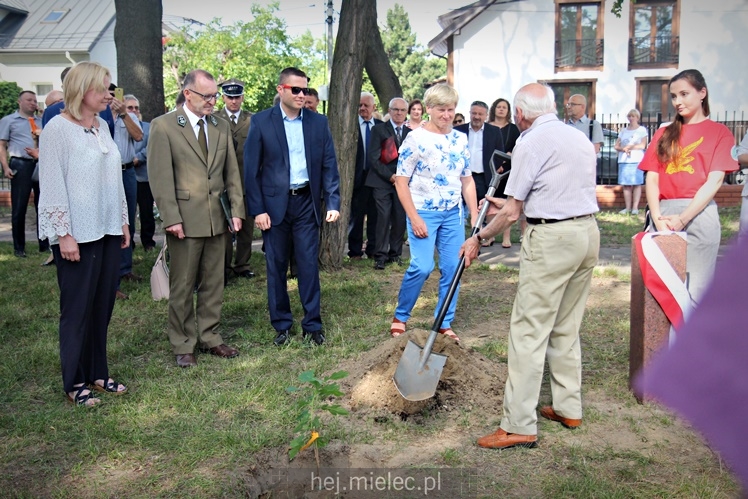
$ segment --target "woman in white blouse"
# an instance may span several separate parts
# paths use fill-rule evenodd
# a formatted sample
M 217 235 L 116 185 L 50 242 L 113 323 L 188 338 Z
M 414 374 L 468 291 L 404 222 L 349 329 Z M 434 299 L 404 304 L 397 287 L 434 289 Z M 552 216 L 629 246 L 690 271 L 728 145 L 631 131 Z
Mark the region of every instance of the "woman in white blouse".
M 423 285 L 434 267 L 434 250 L 438 253 L 441 276 L 439 282 L 439 297 L 435 317 L 441 308 L 458 266 L 460 248 L 465 239 L 463 201 L 469 209 L 471 220 L 476 220 L 478 215 L 475 186 L 469 166 L 470 160 L 467 135 L 452 129 L 458 95 L 456 89 L 440 83 L 428 89 L 423 98 L 431 120 L 407 135 L 400 148 L 395 184 L 399 199 L 406 213 L 411 256 L 410 265 L 404 275 L 390 332 L 393 337 L 403 334 Z M 448 308 L 439 332 L 459 342 L 459 339 L 451 328 L 459 292 L 459 288 Z
M 648 134 L 647 129 L 639 124 L 641 114 L 635 109 L 631 109 L 627 115 L 629 125 L 621 131 L 615 143 L 614 148 L 618 153 L 618 180 L 623 189 L 625 208 L 618 213 L 625 214 L 630 213 L 635 215 L 639 213 L 638 209 L 644 177 L 644 172 L 638 169 L 638 165 L 642 161 L 647 144 Z
M 93 396 L 92 390 L 117 394 L 124 394 L 128 388 L 109 377 L 106 352 L 107 332 L 115 300 L 121 249 L 128 247 L 130 240 L 127 211 L 121 172 L 121 157 L 104 121 L 96 113 L 105 110 L 111 99 L 108 89 L 111 78 L 109 71 L 98 63 L 80 62 L 70 70 L 64 81 L 65 110 L 47 124 L 40 137 L 39 167 L 41 190 L 39 205 L 39 237 L 49 238 L 55 258 L 60 292 L 60 352 L 64 390 L 67 398 L 73 404 L 90 407 L 101 401 Z

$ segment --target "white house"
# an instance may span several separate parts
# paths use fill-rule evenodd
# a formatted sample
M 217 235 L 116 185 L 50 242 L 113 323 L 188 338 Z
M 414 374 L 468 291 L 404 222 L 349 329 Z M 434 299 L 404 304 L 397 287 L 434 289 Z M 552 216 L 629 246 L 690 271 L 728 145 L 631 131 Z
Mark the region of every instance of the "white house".
M 0 81 L 15 81 L 22 89 L 36 91 L 38 102 L 43 103 L 47 93 L 54 89 L 61 89 L 60 75 L 63 69 L 81 61 L 95 61 L 107 67 L 112 74 L 112 81 L 117 82 L 117 61 L 114 34 L 116 15 L 114 0 L 0 0 Z M 197 21 L 176 16 L 163 16 L 162 29 L 165 35 L 180 30 L 186 24 L 196 25 Z
M 704 75 L 709 89 L 712 118 L 720 120 L 748 121 L 748 64 L 744 61 L 748 39 L 748 0 L 635 0 L 625 0 L 620 19 L 610 12 L 613 0 L 482 0 L 439 16 L 439 23 L 445 29 L 428 44 L 433 54 L 448 57 L 448 82 L 456 87 L 460 95 L 458 110 L 466 111 L 473 100 L 491 102 L 500 96 L 512 100 L 514 93 L 523 85 L 530 82 L 546 82 L 554 88 L 559 110 L 570 94 L 581 93 L 588 96 L 588 115 L 620 115 L 622 121 L 629 109 L 635 107 L 643 113 L 667 115 L 670 108 L 667 81 L 680 70 L 698 68 Z
M 54 89 L 61 89 L 60 72 L 74 62 L 85 61 L 96 61 L 110 69 L 116 82 L 116 51 L 114 41 L 115 7 L 112 0 L 99 1 L 79 0 L 0 0 L 0 81 L 14 81 L 23 89 L 36 91 L 39 102 L 43 103 L 47 93 Z

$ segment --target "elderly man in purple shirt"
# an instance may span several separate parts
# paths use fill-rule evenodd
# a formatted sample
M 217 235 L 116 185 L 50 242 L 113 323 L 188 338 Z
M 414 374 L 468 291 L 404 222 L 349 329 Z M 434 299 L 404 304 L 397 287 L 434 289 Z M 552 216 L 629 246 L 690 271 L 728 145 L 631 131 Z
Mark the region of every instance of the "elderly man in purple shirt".
M 545 360 L 549 364 L 552 405 L 540 408 L 540 415 L 570 428 L 580 427 L 582 420 L 581 385 L 581 355 L 579 331 L 594 268 L 598 259 L 600 235 L 594 215 L 598 210 L 595 188 L 596 160 L 594 147 L 583 133 L 557 120 L 553 91 L 548 86 L 534 83 L 523 87 L 514 98 L 515 120 L 522 133 L 513 151 L 512 171 L 505 190 L 508 200 L 488 198 L 496 215 L 490 223 L 464 244 L 461 251 L 469 262 L 477 257 L 481 239 L 491 238 L 501 233 L 518 219 L 523 208 L 528 222 L 521 249 L 519 281 L 511 318 L 508 349 L 508 370 L 500 429 L 477 440 L 478 445 L 486 448 L 537 447 L 537 417 L 535 409 L 538 403 Z

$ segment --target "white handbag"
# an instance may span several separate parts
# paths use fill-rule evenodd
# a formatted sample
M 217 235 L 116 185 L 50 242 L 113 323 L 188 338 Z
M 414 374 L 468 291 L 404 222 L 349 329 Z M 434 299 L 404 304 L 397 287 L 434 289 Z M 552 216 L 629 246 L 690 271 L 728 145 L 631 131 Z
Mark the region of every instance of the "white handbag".
M 164 244 L 158 255 L 152 270 L 150 279 L 152 296 L 153 300 L 157 301 L 169 298 L 169 270 L 167 262 L 167 245 L 165 241 Z

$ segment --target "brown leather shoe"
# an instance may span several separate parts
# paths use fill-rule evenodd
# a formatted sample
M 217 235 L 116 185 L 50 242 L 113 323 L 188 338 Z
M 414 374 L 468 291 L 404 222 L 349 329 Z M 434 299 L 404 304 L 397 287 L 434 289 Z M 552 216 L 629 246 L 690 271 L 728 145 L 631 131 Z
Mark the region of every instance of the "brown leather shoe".
M 533 448 L 537 447 L 537 435 L 525 435 L 509 433 L 500 428 L 496 432 L 482 437 L 477 440 L 477 445 L 484 448 L 504 449 L 514 447 L 522 447 Z
M 563 417 L 556 414 L 551 406 L 544 406 L 539 411 L 540 415 L 545 418 L 550 420 L 559 422 L 565 427 L 570 429 L 574 429 L 579 427 L 582 423 L 582 419 L 572 419 Z
M 127 295 L 119 290 L 117 290 L 115 295 L 117 300 L 127 300 L 129 299 L 128 295 Z
M 178 366 L 183 368 L 192 367 L 197 367 L 197 362 L 194 354 L 177 354 L 176 357 L 176 361 Z
M 238 350 L 235 349 L 224 344 L 222 344 L 215 347 L 209 349 L 209 352 L 213 355 L 225 358 L 232 358 L 238 356 L 239 354 Z

